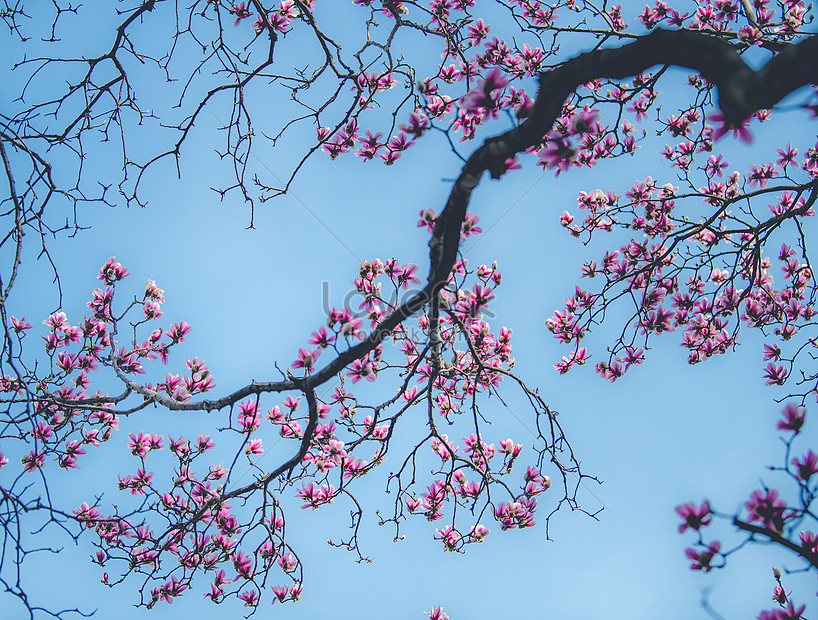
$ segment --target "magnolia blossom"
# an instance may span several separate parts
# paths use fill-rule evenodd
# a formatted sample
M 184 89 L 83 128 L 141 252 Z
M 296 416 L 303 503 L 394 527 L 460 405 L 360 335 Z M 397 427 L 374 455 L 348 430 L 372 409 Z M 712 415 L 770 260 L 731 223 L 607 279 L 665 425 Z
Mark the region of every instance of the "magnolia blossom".
M 792 403 L 788 403 L 782 413 L 784 418 L 777 423 L 778 430 L 791 431 L 798 434 L 804 424 L 806 412 L 803 408 L 799 407 Z
M 508 85 L 508 81 L 503 75 L 500 69 L 495 67 L 484 79 L 479 81 L 477 86 L 461 98 L 460 103 L 463 110 L 471 112 L 479 108 L 492 109 L 496 106 L 501 96 L 498 90 L 503 88 Z
M 689 528 L 694 530 L 698 530 L 702 527 L 709 525 L 712 521 L 710 503 L 706 501 L 698 507 L 695 503 L 691 503 L 676 507 L 677 514 L 683 519 L 683 523 L 679 525 L 679 532 L 683 533 Z
M 713 567 L 711 563 L 720 550 L 721 545 L 717 540 L 707 546 L 704 550 L 698 551 L 692 548 L 686 549 L 685 553 L 688 559 L 692 560 L 691 569 L 706 572 L 710 572 Z

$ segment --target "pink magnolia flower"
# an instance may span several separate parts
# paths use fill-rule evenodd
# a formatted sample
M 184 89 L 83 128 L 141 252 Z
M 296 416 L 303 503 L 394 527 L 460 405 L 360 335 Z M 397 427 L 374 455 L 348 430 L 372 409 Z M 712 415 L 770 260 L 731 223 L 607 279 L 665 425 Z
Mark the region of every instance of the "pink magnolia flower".
M 765 527 L 780 533 L 784 528 L 784 521 L 792 515 L 790 514 L 785 514 L 786 506 L 785 502 L 779 499 L 776 489 L 766 489 L 763 491 L 754 491 L 751 495 L 750 500 L 745 503 L 745 506 L 750 513 L 750 521 L 760 521 Z
M 449 551 L 456 551 L 462 538 L 460 534 L 451 524 L 442 529 L 437 529 L 436 531 L 444 545 L 444 550 Z
M 436 219 L 437 215 L 435 211 L 431 209 L 427 208 L 420 211 L 420 219 L 416 227 L 426 227 L 429 233 L 433 233 L 434 226 Z
M 45 459 L 45 452 L 33 450 L 24 456 L 21 460 L 25 472 L 32 472 L 37 469 L 43 467 Z
M 295 0 L 281 0 L 279 8 L 277 12 L 291 19 L 297 18 L 299 14 L 299 10 L 295 5 Z
M 793 403 L 788 403 L 783 412 L 784 419 L 778 421 L 776 428 L 781 431 L 793 431 L 796 435 L 801 432 L 801 428 L 804 424 L 807 413 L 805 409 Z
M 100 515 L 96 507 L 91 507 L 84 501 L 79 508 L 74 510 L 72 513 L 78 521 L 86 522 L 86 527 L 91 528 L 95 527 L 92 521 L 100 518 Z
M 318 139 L 322 142 L 326 140 L 330 135 L 332 131 L 329 127 L 320 126 L 316 128 L 316 132 Z
M 291 413 L 295 412 L 298 408 L 301 398 L 302 397 L 295 398 L 289 394 L 282 402 L 282 406 L 283 406 L 289 409 Z
M 373 362 L 366 360 L 356 360 L 350 365 L 350 369 L 346 376 L 351 377 L 353 383 L 356 383 L 363 378 L 367 379 L 368 381 L 373 382 L 376 380 L 377 376 Z
M 76 367 L 76 356 L 65 351 L 58 353 L 57 366 L 63 370 L 64 372 L 69 373 Z
M 747 125 L 750 119 L 749 117 L 741 121 L 738 125 L 726 123 L 724 119 L 724 113 L 720 111 L 707 117 L 710 121 L 721 122 L 720 126 L 715 128 L 713 135 L 714 139 L 718 140 L 730 131 L 733 133 L 733 138 L 740 138 L 744 143 L 748 144 L 752 143 L 753 139 L 751 132 L 747 129 Z
M 464 498 L 470 497 L 472 498 L 476 498 L 480 495 L 481 489 L 481 484 L 473 481 L 466 482 L 461 482 L 459 489 L 460 494 Z
M 777 366 L 772 363 L 770 363 L 765 369 L 763 377 L 767 386 L 774 385 L 782 385 L 785 383 L 788 372 L 786 368 L 782 365 Z
M 482 40 L 485 39 L 491 27 L 484 22 L 483 19 L 479 18 L 472 24 L 468 25 L 468 35 L 473 45 L 479 45 Z
M 433 607 L 427 615 L 429 615 L 429 620 L 449 620 L 449 616 L 445 613 L 443 611 L 442 607 Z
M 224 595 L 223 589 L 216 582 L 210 583 L 211 592 L 203 594 L 204 598 L 210 598 L 213 603 L 218 603 L 220 598 Z
M 120 263 L 116 262 L 115 257 L 111 257 L 100 270 L 100 274 L 98 279 L 103 281 L 110 286 L 130 274 L 129 270 L 123 267 Z
M 24 315 L 22 318 L 18 319 L 11 315 L 11 322 L 13 326 L 13 330 L 18 334 L 24 331 L 32 328 L 32 325 L 26 322 Z
M 805 609 L 805 605 L 798 608 L 795 608 L 791 600 L 789 601 L 786 608 L 783 609 L 762 611 L 758 618 L 760 620 L 800 620 Z
M 185 437 L 180 437 L 175 440 L 169 436 L 169 443 L 170 441 L 169 449 L 172 453 L 180 458 L 186 457 L 190 452 L 190 447 L 189 442 Z
M 814 533 L 810 531 L 803 531 L 803 530 L 799 533 L 799 537 L 803 546 L 809 550 L 812 554 L 818 553 L 818 536 Z
M 322 349 L 326 348 L 335 340 L 335 336 L 328 336 L 325 326 L 321 326 L 318 331 L 313 332 L 310 339 L 308 340 L 308 344 L 317 345 Z
M 420 266 L 413 264 L 406 264 L 394 270 L 394 274 L 397 284 L 405 290 L 408 290 L 409 286 L 413 284 L 416 285 L 421 283 L 421 281 L 416 275 Z
M 301 598 L 303 590 L 303 584 L 297 583 L 290 587 L 289 593 L 293 601 L 297 601 Z
M 712 569 L 711 563 L 713 559 L 718 553 L 720 549 L 720 543 L 717 541 L 711 543 L 705 551 L 698 552 L 692 548 L 686 549 L 685 553 L 688 558 L 693 561 L 690 567 L 693 570 L 700 570 L 704 572 L 710 572 Z
M 411 134 L 415 138 L 421 137 L 429 127 L 428 120 L 424 114 L 417 110 L 412 111 L 410 114 L 408 125 L 400 125 L 399 128 L 407 134 Z
M 171 325 L 165 334 L 172 340 L 171 344 L 183 342 L 185 337 L 191 330 L 191 326 L 184 321 Z
M 697 531 L 702 527 L 709 525 L 712 521 L 710 504 L 706 500 L 700 507 L 694 503 L 690 503 L 679 506 L 675 509 L 678 515 L 683 519 L 683 523 L 679 525 L 679 532 L 682 533 L 689 528 Z
M 303 430 L 300 424 L 296 420 L 292 420 L 281 425 L 279 432 L 282 437 L 287 438 L 301 438 L 303 435 Z
M 270 22 L 266 20 L 260 15 L 259 18 L 251 25 L 257 34 L 260 34 L 272 26 Z M 282 23 L 287 20 L 277 13 L 273 13 L 271 16 L 275 22 L 275 29 L 284 30 L 289 23 L 288 20 L 286 24 Z M 205 596 L 211 596 L 206 594 Z
M 49 327 L 53 331 L 63 331 L 69 327 L 69 325 L 65 312 L 60 312 L 49 315 L 48 319 L 44 320 L 43 324 Z
M 156 284 L 154 280 L 149 279 L 146 283 L 146 288 L 144 298 L 150 298 L 160 303 L 164 303 L 164 293 L 163 289 L 159 288 Z
M 478 525 L 476 526 L 472 526 L 470 530 L 470 540 L 473 542 L 482 542 L 485 538 L 490 532 L 488 528 L 482 525 Z
M 781 168 L 785 168 L 793 163 L 798 154 L 798 150 L 788 143 L 784 149 L 776 148 L 776 153 L 780 156 L 776 163 Z
M 258 593 L 253 590 L 248 590 L 239 594 L 238 598 L 244 602 L 244 607 L 255 607 L 258 602 Z
M 504 453 L 515 458 L 519 455 L 523 447 L 521 444 L 515 444 L 514 440 L 508 438 L 499 442 Z
M 574 222 L 574 218 L 567 210 L 562 214 L 559 219 L 562 226 L 567 228 Z
M 242 427 L 242 432 L 250 434 L 260 427 L 261 414 L 258 408 L 258 402 L 253 399 L 249 399 L 239 404 L 238 424 Z
M 226 468 L 221 464 L 211 464 L 209 468 L 210 470 L 208 477 L 219 480 L 229 474 L 230 470 Z
M 400 152 L 405 150 L 414 144 L 414 140 L 408 139 L 407 134 L 402 130 L 398 135 L 391 138 L 387 145 L 388 150 L 396 152 Z
M 523 479 L 527 482 L 540 482 L 542 478 L 542 473 L 536 468 L 528 465 L 526 472 Z
M 152 593 L 154 600 L 161 600 L 171 604 L 174 597 L 181 596 L 182 592 L 187 589 L 187 585 L 179 582 L 175 576 L 171 576 L 170 580 L 165 583 L 162 587 L 152 591 Z
M 337 490 L 331 485 L 321 485 L 321 487 L 317 487 L 314 482 L 308 482 L 303 484 L 301 489 L 297 491 L 297 495 L 305 501 L 306 503 L 301 506 L 302 509 L 310 508 L 315 509 L 321 505 L 327 503 L 331 503 Z M 287 571 L 286 567 L 284 570 Z
M 281 568 L 287 573 L 292 572 L 296 568 L 297 564 L 296 560 L 292 555 L 288 553 L 280 558 L 278 563 Z
M 236 15 L 236 19 L 233 26 L 238 26 L 242 20 L 250 17 L 253 13 L 248 10 L 245 6 L 246 3 L 243 0 L 242 2 L 234 5 L 230 11 L 232 13 Z
M 464 218 L 463 225 L 462 223 L 461 240 L 469 237 L 473 234 L 479 234 L 482 232 L 482 228 L 477 225 L 480 217 L 468 212 Z
M 401 156 L 401 152 L 398 150 L 394 150 L 387 147 L 386 153 L 382 154 L 378 154 L 378 157 L 384 160 L 384 165 L 393 165 Z
M 540 150 L 538 155 L 540 164 L 547 168 L 557 168 L 556 176 L 571 167 L 573 161 L 578 152 L 563 138 L 555 138 L 549 140 L 546 146 Z
M 287 598 L 289 594 L 289 588 L 285 585 L 275 585 L 271 587 L 275 597 L 274 602 L 277 600 L 283 603 Z
M 250 440 L 245 448 L 245 454 L 249 456 L 263 454 L 262 441 L 261 439 L 254 439 Z
M 768 361 L 772 360 L 777 361 L 780 359 L 781 353 L 781 348 L 775 345 L 764 344 L 764 361 Z
M 136 475 L 128 475 L 123 477 L 119 476 L 119 486 L 120 490 L 129 489 L 132 495 L 144 495 L 145 493 L 143 489 L 145 486 L 150 487 L 150 481 L 154 474 L 150 472 L 147 472 L 140 467 L 137 471 Z
M 143 309 L 146 319 L 152 319 L 156 320 L 163 316 L 163 312 L 160 308 L 160 305 L 156 301 L 151 300 L 143 302 Z
M 818 455 L 811 450 L 809 450 L 807 454 L 800 459 L 793 459 L 792 464 L 797 468 L 797 478 L 802 481 L 807 482 L 813 474 L 818 473 Z
M 774 163 L 768 163 L 760 166 L 750 165 L 751 173 L 748 178 L 751 187 L 756 187 L 757 185 L 763 188 L 768 184 L 768 180 L 777 176 L 778 174 L 774 167 Z
M 214 443 L 209 435 L 200 434 L 197 438 L 196 443 L 196 448 L 198 453 L 200 454 L 206 451 L 215 447 Z
M 370 129 L 366 129 L 366 137 L 361 140 L 363 147 L 355 152 L 356 156 L 361 157 L 365 161 L 369 161 L 379 155 L 379 150 L 385 145 L 379 141 L 383 134 L 379 132 L 373 135 Z
M 79 446 L 82 446 L 78 440 L 74 440 L 66 443 L 65 446 L 65 453 L 59 456 L 57 460 L 60 467 L 66 469 L 70 468 L 79 469 L 77 457 L 87 452 Z
M 344 474 L 343 474 L 345 478 L 355 478 L 366 474 L 366 468 L 368 464 L 366 461 L 348 455 L 344 460 L 343 464 Z
M 714 176 L 722 177 L 724 173 L 721 171 L 729 166 L 728 162 L 723 161 L 723 155 L 719 154 L 718 156 L 712 155 L 708 158 L 708 161 L 705 167 L 705 172 L 710 176 Z
M 405 500 L 408 510 L 412 513 L 418 510 L 427 510 L 429 506 L 424 506 L 424 501 L 420 498 L 408 498 Z
M 471 303 L 479 308 L 485 307 L 489 302 L 495 298 L 492 288 L 485 286 L 478 282 L 474 284 L 471 290 L 467 292 L 468 299 Z
M 150 449 L 150 442 L 149 444 L 150 435 L 146 435 L 143 431 L 139 431 L 138 436 L 131 432 L 129 435 L 129 448 L 132 454 L 140 457 L 144 457 Z
M 278 425 L 282 423 L 285 419 L 284 415 L 280 408 L 276 404 L 272 409 L 268 409 L 267 415 L 267 419 L 274 424 Z
M 472 112 L 480 108 L 491 110 L 496 107 L 501 95 L 498 91 L 508 85 L 508 81 L 503 75 L 500 69 L 496 67 L 484 79 L 479 81 L 478 85 L 461 98 L 460 102 L 461 108 L 467 112 Z
M 598 127 L 597 119 L 600 111 L 596 109 L 589 109 L 586 104 L 583 110 L 572 117 L 570 123 L 570 134 L 593 134 L 597 133 Z
M 248 554 L 241 550 L 237 550 L 233 555 L 233 564 L 235 569 L 239 576 L 245 579 L 249 579 L 252 575 L 252 571 L 253 565 L 252 560 Z
M 307 374 L 314 372 L 314 366 L 317 358 L 320 356 L 321 350 L 320 348 L 313 351 L 303 347 L 300 347 L 298 354 L 298 359 L 292 363 L 292 368 L 304 368 Z

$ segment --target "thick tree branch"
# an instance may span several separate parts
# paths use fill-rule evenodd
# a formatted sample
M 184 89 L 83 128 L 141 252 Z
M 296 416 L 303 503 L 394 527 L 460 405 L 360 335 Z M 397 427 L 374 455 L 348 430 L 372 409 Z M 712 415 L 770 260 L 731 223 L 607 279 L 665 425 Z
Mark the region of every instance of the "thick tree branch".
M 767 537 L 773 542 L 781 545 L 793 551 L 807 561 L 814 567 L 818 568 L 818 555 L 812 553 L 806 548 L 791 541 L 780 534 L 768 528 L 748 523 L 741 520 L 736 516 L 733 520 L 734 525 L 740 529 L 755 535 L 762 535 Z

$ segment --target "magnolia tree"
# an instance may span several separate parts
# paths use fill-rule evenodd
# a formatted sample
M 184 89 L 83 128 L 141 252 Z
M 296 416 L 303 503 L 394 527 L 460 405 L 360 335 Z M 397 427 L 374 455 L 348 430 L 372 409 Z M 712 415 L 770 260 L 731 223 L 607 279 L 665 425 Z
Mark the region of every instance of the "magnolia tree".
M 364 559 L 357 540 L 365 506 L 356 498 L 356 483 L 389 459 L 388 506 L 378 514 L 398 538 L 407 519 L 427 519 L 443 550 L 461 552 L 469 546 L 548 519 L 563 507 L 584 511 L 576 493 L 587 479 L 556 415 L 512 358 L 512 329 L 489 324 L 485 310 L 503 281 L 497 264 L 470 265 L 460 252 L 462 241 L 482 232 L 469 200 L 485 174 L 513 185 L 516 168 L 538 165 L 555 178 L 661 143 L 673 174 L 658 181 L 642 175 L 616 189 L 581 191 L 574 208 L 553 215 L 581 243 L 602 236 L 609 249 L 583 264 L 574 293 L 544 322 L 566 351 L 553 367 L 564 374 L 591 358 L 599 377 L 613 382 L 644 361 L 652 340 L 665 332 L 687 349 L 691 365 L 733 351 L 743 331 L 754 328 L 765 335 L 763 381 L 790 387 L 779 423 L 783 458 L 771 468 L 794 502 L 785 503 L 777 488 L 760 486 L 737 512 L 718 512 L 718 498 L 679 498 L 680 532 L 688 531 L 690 568 L 707 572 L 723 566 L 751 542 L 770 542 L 808 571 L 818 570 L 815 500 L 818 458 L 799 437 L 818 384 L 813 355 L 816 282 L 808 259 L 807 237 L 818 189 L 818 152 L 810 119 L 817 113 L 818 44 L 809 32 L 813 9 L 801 0 L 723 0 L 684 6 L 655 5 L 628 9 L 576 0 L 548 4 L 539 0 L 284 0 L 277 2 L 122 0 L 113 11 L 54 0 L 50 5 L 5 0 L 2 12 L 17 99 L 6 104 L 0 134 L 4 176 L 1 315 L 3 320 L 0 509 L 4 531 L 0 583 L 34 615 L 69 616 L 30 599 L 20 575 L 41 528 L 55 525 L 90 548 L 106 584 L 136 584 L 140 607 L 170 603 L 196 586 L 212 603 L 245 606 L 244 613 L 302 597 L 302 563 L 286 534 L 299 525 L 289 515 L 342 500 L 352 506 L 350 536 L 336 543 Z M 48 262 L 51 236 L 78 232 L 87 205 L 143 205 L 144 188 L 161 167 L 179 169 L 208 112 L 226 104 L 229 113 L 213 141 L 233 180 L 215 189 L 224 201 L 246 203 L 251 227 L 259 204 L 285 194 L 310 158 L 360 158 L 366 166 L 401 165 L 401 156 L 437 132 L 463 161 L 445 204 L 420 210 L 417 225 L 428 233 L 429 269 L 395 259 L 363 261 L 353 279 L 361 307 L 337 307 L 292 351 L 279 351 L 276 372 L 221 394 L 205 361 L 176 354 L 192 327 L 181 317 L 163 317 L 164 291 L 151 279 L 143 289 L 114 257 L 101 266 L 86 316 L 25 317 L 25 304 L 8 300 L 28 243 Z M 119 497 L 89 495 L 82 505 L 60 506 L 48 491 L 55 471 L 80 469 L 85 455 L 116 436 L 121 421 L 154 408 L 209 413 L 210 432 L 171 437 L 151 427 L 127 436 L 133 466 L 119 473 Z M 752 140 L 756 123 L 775 123 L 781 100 L 792 94 L 785 107 L 801 108 L 803 131 L 783 136 L 776 158 L 734 172 L 720 148 Z M 493 434 L 486 399 L 505 390 L 523 391 L 541 447 Z M 800 618 L 807 592 L 788 593 L 785 575 L 776 569 L 770 587 L 776 602 L 760 618 Z M 280 182 L 255 162 L 251 150 L 282 145 L 295 155 L 290 175 Z M 389 450 L 408 411 L 425 419 L 425 436 L 409 450 Z M 258 463 L 273 432 L 290 446 L 290 456 L 272 465 Z M 607 350 L 589 351 L 582 340 L 596 326 L 611 334 Z M 663 88 L 685 89 L 684 103 L 660 110 Z M 720 518 L 732 523 L 732 539 L 717 540 L 707 527 Z M 159 449 L 170 454 L 172 466 L 154 467 Z M 388 397 L 368 405 L 377 385 Z M 234 474 L 250 466 L 252 479 Z M 150 129 L 149 144 L 136 137 Z M 430 617 L 448 617 L 436 606 Z

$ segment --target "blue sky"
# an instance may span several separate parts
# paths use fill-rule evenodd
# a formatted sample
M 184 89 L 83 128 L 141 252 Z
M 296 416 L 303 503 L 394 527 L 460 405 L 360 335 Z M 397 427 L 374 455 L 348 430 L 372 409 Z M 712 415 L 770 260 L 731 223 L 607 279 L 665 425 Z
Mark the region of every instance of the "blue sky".
M 559 417 L 585 470 L 605 481 L 580 492 L 584 508 L 605 508 L 597 521 L 566 511 L 554 518 L 549 542 L 542 523 L 528 530 L 504 532 L 493 522 L 489 538 L 463 555 L 445 553 L 433 537 L 435 526 L 418 517 L 405 524 L 406 541 L 392 543 L 393 531 L 377 527 L 374 509 L 390 507 L 382 486 L 392 461 L 360 482 L 360 498 L 367 510 L 361 548 L 376 561 L 358 565 L 351 555 L 329 547 L 325 541 L 345 534 L 349 508 L 341 502 L 314 511 L 289 510 L 289 539 L 305 564 L 305 595 L 298 604 L 263 606 L 257 617 L 298 618 L 329 614 L 342 618 L 419 617 L 433 605 L 442 605 L 453 620 L 511 615 L 560 618 L 631 617 L 704 618 L 699 604 L 702 588 L 711 587 L 710 604 L 727 618 L 750 617 L 771 606 L 772 566 L 797 568 L 793 558 L 757 546 L 731 559 L 727 569 L 704 576 L 689 570 L 683 552 L 693 538 L 677 535 L 676 504 L 709 497 L 722 512 L 736 511 L 763 479 L 776 486 L 763 466 L 779 462 L 782 453 L 774 428 L 781 406 L 772 399 L 784 395 L 762 385 L 761 338 L 746 330 L 739 350 L 691 368 L 673 335 L 658 339 L 645 364 L 614 385 L 597 378 L 590 364 L 561 378 L 551 366 L 565 352 L 545 328 L 545 321 L 573 290 L 582 261 L 601 257 L 603 244 L 584 247 L 560 228 L 558 217 L 565 208 L 574 212 L 578 190 L 625 188 L 649 174 L 663 182 L 674 180 L 674 172 L 659 164 L 659 150 L 647 144 L 636 157 L 603 163 L 589 171 L 572 170 L 556 179 L 529 161 L 499 182 L 484 180 L 471 205 L 485 232 L 465 253 L 472 265 L 498 260 L 504 281 L 491 305 L 493 324 L 513 327 L 516 370 L 542 392 Z M 392 258 L 428 267 L 426 232 L 415 227 L 420 208 L 441 209 L 459 166 L 440 135 L 428 134 L 392 168 L 352 157 L 311 159 L 288 195 L 256 207 L 255 229 L 247 230 L 248 209 L 230 194 L 224 202 L 209 188 L 226 174 L 212 153 L 212 120 L 205 116 L 182 160 L 182 181 L 167 167 L 151 173 L 145 208 L 87 206 L 79 220 L 90 228 L 70 239 L 60 235 L 49 246 L 60 269 L 64 309 L 73 322 L 82 316 L 100 266 L 112 255 L 132 271 L 121 292 L 141 295 L 142 282 L 151 277 L 166 291 L 165 322 L 188 321 L 195 328 L 176 358 L 177 373 L 193 354 L 209 362 L 220 395 L 249 381 L 275 379 L 274 361 L 288 367 L 311 332 L 324 322 L 322 294 L 327 281 L 334 306 L 345 297 L 361 259 Z M 147 612 L 134 608 L 136 579 L 111 590 L 99 584 L 100 570 L 89 562 L 90 542 L 87 537 L 56 555 L 35 557 L 26 568 L 34 594 L 45 604 L 98 608 L 98 617 L 143 618 Z M 71 506 L 104 492 L 103 504 L 119 501 L 115 476 L 138 463 L 127 454 L 127 433 L 140 430 L 166 434 L 213 432 L 221 414 L 153 412 L 124 420 L 114 441 L 84 458 L 81 472 L 53 471 L 52 488 Z M 57 307 L 48 269 L 31 248 L 8 308 L 36 325 Z M 490 410 L 497 440 L 509 435 L 529 447 L 532 415 L 520 394 L 508 385 Z M 206 582 L 150 612 L 154 618 L 193 614 L 203 618 L 239 617 L 244 609 L 234 600 L 217 607 L 202 599 Z M 795 143 L 806 116 L 792 113 L 759 128 L 747 161 L 769 161 L 782 133 Z M 267 149 L 259 140 L 253 154 L 262 169 L 283 178 L 292 162 L 292 151 Z M 787 577 L 798 601 L 811 603 L 814 577 Z M 612 334 L 603 329 L 588 338 L 597 362 Z M 395 463 L 401 459 L 401 439 L 392 447 Z M 800 448 L 816 435 L 809 423 Z M 48 533 L 49 544 L 62 544 L 57 531 Z M 136 147 L 151 143 L 146 129 Z M 171 462 L 156 454 L 157 469 Z M 744 146 L 729 144 L 738 159 Z M 540 511 L 548 509 L 550 496 L 544 495 Z

